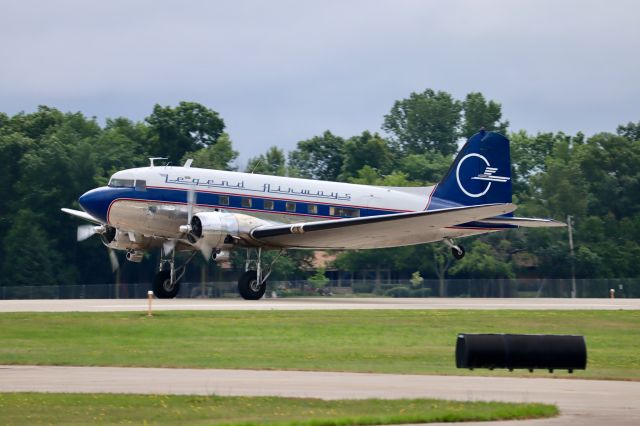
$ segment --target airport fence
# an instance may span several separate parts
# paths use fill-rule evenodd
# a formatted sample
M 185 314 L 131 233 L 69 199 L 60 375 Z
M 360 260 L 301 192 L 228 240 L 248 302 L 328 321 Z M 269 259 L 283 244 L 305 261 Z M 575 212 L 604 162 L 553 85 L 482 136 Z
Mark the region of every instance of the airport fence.
M 441 295 L 448 297 L 545 297 L 567 298 L 572 296 L 572 279 L 449 279 L 442 282 L 438 280 L 425 280 L 419 285 L 412 284 L 409 280 L 352 280 L 330 281 L 322 288 L 317 288 L 307 281 L 279 281 L 269 282 L 266 297 L 332 296 L 407 297 L 437 297 Z M 112 299 L 145 298 L 152 285 L 148 283 L 122 283 L 116 284 L 5 286 L 0 286 L 0 299 Z M 616 298 L 640 297 L 640 279 L 576 279 L 577 297 L 600 298 L 609 298 L 612 289 Z M 238 296 L 235 282 L 183 282 L 178 297 L 183 298 L 230 298 Z

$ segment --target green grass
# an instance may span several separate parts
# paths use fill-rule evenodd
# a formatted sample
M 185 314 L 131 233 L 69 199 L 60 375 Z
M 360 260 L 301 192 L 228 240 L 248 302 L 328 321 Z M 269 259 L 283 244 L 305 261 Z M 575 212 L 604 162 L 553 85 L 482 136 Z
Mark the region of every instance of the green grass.
M 518 374 L 550 377 L 546 371 L 509 373 L 505 371 L 461 370 L 455 368 L 454 350 L 457 332 L 488 333 L 493 332 L 579 334 L 586 336 L 588 353 L 587 371 L 577 371 L 571 376 L 585 378 L 640 379 L 640 311 L 481 311 L 431 310 L 425 311 L 351 310 L 347 311 L 222 311 L 158 312 L 150 319 L 143 313 L 0 313 L 0 364 L 91 365 L 165 367 L 280 369 L 393 373 L 501 375 Z M 572 377 L 565 372 L 555 372 L 559 376 Z
M 0 423 L 13 425 L 58 424 L 70 425 L 131 423 L 173 425 L 194 424 L 201 425 L 294 425 L 298 426 L 345 425 L 368 425 L 485 420 L 524 419 L 554 416 L 558 414 L 557 408 L 551 405 L 539 404 L 521 404 L 490 402 L 459 402 L 424 399 L 384 400 L 348 400 L 328 401 L 316 399 L 265 397 L 223 397 L 87 394 L 5 393 L 0 393 Z

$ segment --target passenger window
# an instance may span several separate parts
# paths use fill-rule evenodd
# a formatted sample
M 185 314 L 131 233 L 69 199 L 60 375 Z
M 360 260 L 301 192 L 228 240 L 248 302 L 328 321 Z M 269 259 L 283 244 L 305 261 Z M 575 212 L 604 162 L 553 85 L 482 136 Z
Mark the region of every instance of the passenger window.
M 316 205 L 308 205 L 308 213 L 311 214 L 317 214 L 318 212 L 318 206 Z
M 286 202 L 286 211 L 289 212 L 295 212 L 296 210 L 296 203 L 294 202 Z
M 135 187 L 136 191 L 146 191 L 146 180 L 136 180 L 135 183 Z
M 228 206 L 229 204 L 229 196 L 224 195 L 220 195 L 219 198 L 219 202 L 217 202 L 221 205 L 225 205 Z
M 251 208 L 252 206 L 252 199 L 250 198 L 242 198 L 242 199 L 241 203 L 242 207 L 247 208 Z
M 341 217 L 350 218 L 359 217 L 360 213 L 359 209 L 356 209 L 344 207 L 330 207 L 330 215 L 333 216 L 337 216 Z
M 264 200 L 264 205 L 263 203 L 264 209 L 269 210 L 274 210 L 274 201 L 272 200 Z

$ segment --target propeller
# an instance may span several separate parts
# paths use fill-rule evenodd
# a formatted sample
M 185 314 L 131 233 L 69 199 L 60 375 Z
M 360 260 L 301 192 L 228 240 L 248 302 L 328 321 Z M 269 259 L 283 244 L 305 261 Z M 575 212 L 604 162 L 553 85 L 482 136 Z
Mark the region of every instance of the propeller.
M 81 225 L 77 227 L 77 241 L 80 242 L 85 240 L 96 234 L 100 235 L 107 232 L 107 228 L 103 225 Z M 118 271 L 120 265 L 116 254 L 114 250 L 110 248 L 108 248 L 109 261 L 111 266 L 112 272 Z
M 167 256 L 171 254 L 175 248 L 176 242 L 176 240 L 168 240 L 163 243 L 163 251 L 165 256 Z
M 77 237 L 78 241 L 83 241 L 97 234 L 98 235 L 104 234 L 108 229 L 103 225 L 78 225 Z M 120 262 L 118 262 L 118 257 L 115 252 L 112 248 L 108 248 L 109 252 L 109 262 L 111 265 L 111 271 L 113 272 L 117 271 L 120 267 Z
M 114 250 L 110 248 L 108 248 L 109 258 L 111 266 L 112 272 L 116 272 L 119 268 L 120 267 L 118 259 L 116 254 Z
M 212 255 L 213 249 L 211 246 L 205 243 L 204 239 L 203 239 L 199 242 L 198 246 L 206 262 L 207 261 L 208 261 Z
M 188 235 L 192 244 L 200 250 L 206 261 L 208 261 L 214 249 L 202 239 L 198 240 L 192 232 L 193 208 L 197 201 L 197 193 L 194 186 L 191 186 L 187 193 L 187 213 L 188 219 L 186 225 L 180 226 L 180 231 Z M 175 247 L 175 241 L 170 240 L 163 244 L 163 248 L 165 249 L 165 254 L 171 253 L 171 252 Z
M 80 242 L 85 240 L 96 234 L 102 234 L 106 232 L 106 228 L 102 225 L 94 226 L 96 225 L 80 225 L 77 229 L 77 241 Z
M 195 191 L 195 187 L 191 186 L 187 194 L 187 206 L 188 220 L 188 224 L 191 224 L 191 220 L 193 215 L 193 207 L 196 202 L 197 197 L 197 193 Z

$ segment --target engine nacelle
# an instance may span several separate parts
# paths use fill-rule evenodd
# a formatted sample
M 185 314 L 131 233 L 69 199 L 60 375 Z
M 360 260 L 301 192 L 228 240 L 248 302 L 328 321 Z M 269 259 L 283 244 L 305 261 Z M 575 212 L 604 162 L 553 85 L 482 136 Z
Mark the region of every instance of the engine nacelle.
M 182 232 L 189 232 L 191 238 L 198 240 L 202 240 L 209 247 L 213 249 L 217 249 L 236 244 L 251 244 L 252 240 L 250 234 L 253 229 L 271 223 L 250 215 L 224 212 L 202 212 L 194 215 L 189 226 L 186 228 L 181 227 Z
M 161 246 L 161 240 L 156 240 L 152 237 L 145 236 L 140 234 L 133 234 L 111 227 L 107 227 L 106 232 L 101 235 L 103 244 L 110 248 L 120 250 L 131 250 L 142 251 Z
M 224 212 L 202 212 L 193 216 L 191 222 L 191 234 L 198 239 L 203 239 L 210 248 L 219 248 L 226 244 L 231 244 L 227 237 L 239 237 L 239 223 L 236 215 Z

